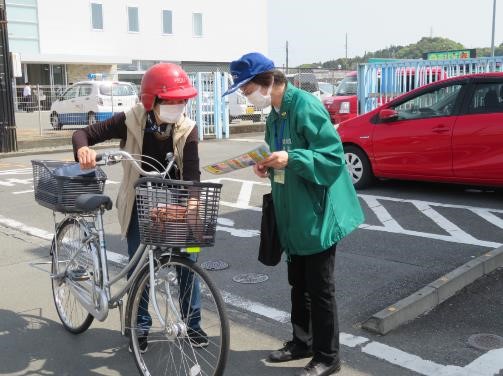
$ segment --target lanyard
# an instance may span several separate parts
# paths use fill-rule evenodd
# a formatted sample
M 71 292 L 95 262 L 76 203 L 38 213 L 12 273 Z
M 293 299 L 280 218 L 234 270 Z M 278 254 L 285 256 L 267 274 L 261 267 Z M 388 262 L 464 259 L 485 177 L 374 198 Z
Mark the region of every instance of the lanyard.
M 278 151 L 283 150 L 283 140 L 284 132 L 286 124 L 286 119 L 283 119 L 280 132 L 280 136 L 278 139 L 277 128 L 277 121 L 275 124 L 275 135 L 274 133 L 275 139 L 275 151 Z

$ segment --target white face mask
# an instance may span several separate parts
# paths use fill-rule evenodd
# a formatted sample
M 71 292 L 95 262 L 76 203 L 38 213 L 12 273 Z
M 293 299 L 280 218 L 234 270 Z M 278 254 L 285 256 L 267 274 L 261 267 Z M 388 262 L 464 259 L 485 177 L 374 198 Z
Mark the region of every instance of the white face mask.
M 247 98 L 251 104 L 252 104 L 259 110 L 261 110 L 271 105 L 271 97 L 272 85 L 268 88 L 266 96 L 264 95 L 260 92 L 261 88 L 260 87 L 256 90 L 247 96 Z
M 172 124 L 177 122 L 182 114 L 184 113 L 185 108 L 185 104 L 177 104 L 175 105 L 160 105 L 159 108 L 159 112 L 158 114 L 159 118 L 162 122 Z

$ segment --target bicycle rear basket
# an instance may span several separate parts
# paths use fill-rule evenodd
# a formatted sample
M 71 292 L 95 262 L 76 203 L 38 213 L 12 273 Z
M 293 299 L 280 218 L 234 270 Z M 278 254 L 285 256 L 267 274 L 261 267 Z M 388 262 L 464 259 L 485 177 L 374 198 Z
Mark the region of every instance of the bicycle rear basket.
M 97 166 L 93 172 L 84 175 L 64 176 L 65 169 L 71 169 L 77 167 L 78 163 L 74 162 L 32 160 L 33 176 L 35 199 L 40 205 L 59 212 L 67 213 L 80 212 L 75 207 L 75 200 L 79 195 L 87 193 L 95 193 L 99 194 L 103 193 L 106 178 L 106 174 Z
M 136 184 L 136 197 L 141 243 L 148 245 L 171 247 L 186 247 L 197 246 L 208 247 L 214 245 L 221 189 L 222 184 L 166 180 L 155 178 L 140 178 Z

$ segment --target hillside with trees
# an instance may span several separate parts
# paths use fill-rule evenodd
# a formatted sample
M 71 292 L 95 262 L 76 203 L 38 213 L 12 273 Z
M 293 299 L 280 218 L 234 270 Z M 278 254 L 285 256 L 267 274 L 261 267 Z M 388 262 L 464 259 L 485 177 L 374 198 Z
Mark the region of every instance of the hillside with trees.
M 312 68 L 316 67 L 331 68 L 336 68 L 340 65 L 345 69 L 355 69 L 358 64 L 367 62 L 369 58 L 385 58 L 408 59 L 421 59 L 423 53 L 433 51 L 459 50 L 465 48 L 462 44 L 451 40 L 447 38 L 435 37 L 424 37 L 416 43 L 405 46 L 391 46 L 387 48 L 373 52 L 366 53 L 364 56 L 357 56 L 353 58 L 341 58 L 324 62 L 308 64 L 304 64 L 299 67 L 304 68 Z M 477 48 L 477 57 L 491 56 L 491 50 L 488 46 L 483 48 Z M 495 55 L 499 56 L 503 55 L 503 42 L 495 50 Z

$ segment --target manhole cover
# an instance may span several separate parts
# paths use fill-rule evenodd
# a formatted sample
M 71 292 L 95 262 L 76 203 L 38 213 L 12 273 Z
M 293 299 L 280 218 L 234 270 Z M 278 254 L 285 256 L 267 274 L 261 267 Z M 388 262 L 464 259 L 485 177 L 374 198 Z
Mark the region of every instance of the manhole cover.
M 482 350 L 488 351 L 494 349 L 503 348 L 503 337 L 497 335 L 491 334 L 476 334 L 469 337 L 468 340 L 469 345 L 477 349 Z
M 215 260 L 217 261 L 208 261 L 201 263 L 201 267 L 204 269 L 209 270 L 223 270 L 228 268 L 229 266 L 229 264 L 225 262 L 220 260 Z
M 261 283 L 267 281 L 269 277 L 268 276 L 264 274 L 252 273 L 243 273 L 245 274 L 240 274 L 233 277 L 233 280 L 236 282 L 246 284 L 252 284 Z

